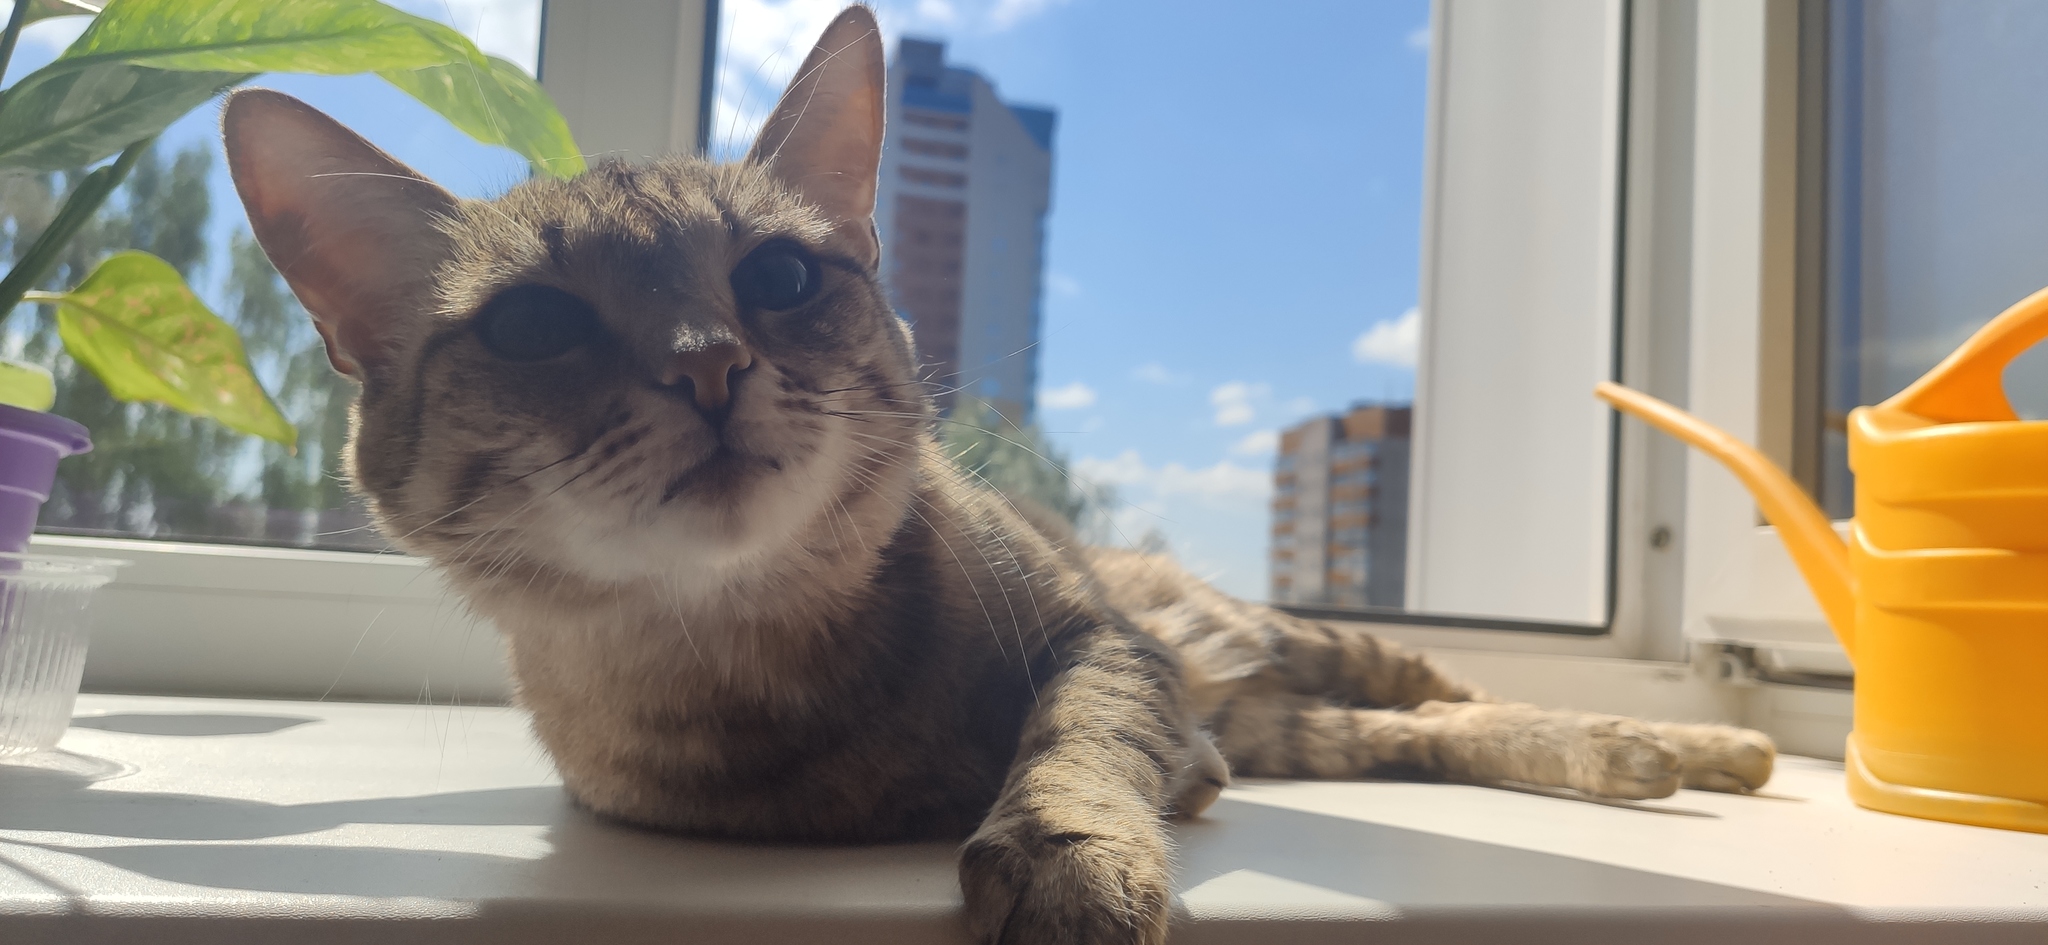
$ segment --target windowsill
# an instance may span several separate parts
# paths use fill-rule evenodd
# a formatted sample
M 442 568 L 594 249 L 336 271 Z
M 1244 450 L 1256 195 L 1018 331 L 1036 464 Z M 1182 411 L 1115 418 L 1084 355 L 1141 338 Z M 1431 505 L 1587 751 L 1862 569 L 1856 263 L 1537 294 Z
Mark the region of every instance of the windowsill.
M 711 843 L 614 827 L 568 808 L 517 710 L 84 695 L 77 715 L 104 720 L 70 730 L 58 753 L 0 762 L 0 941 L 472 942 L 699 941 L 961 942 L 952 854 L 946 845 L 816 849 Z M 1231 790 L 1202 822 L 1179 829 L 1177 942 L 1731 941 L 1978 942 L 2038 941 L 2048 920 L 2048 837 L 1907 819 L 1854 808 L 1843 794 L 1840 765 L 1787 757 L 1765 797 L 1688 793 L 1641 805 L 1612 805 L 1459 785 L 1254 782 Z

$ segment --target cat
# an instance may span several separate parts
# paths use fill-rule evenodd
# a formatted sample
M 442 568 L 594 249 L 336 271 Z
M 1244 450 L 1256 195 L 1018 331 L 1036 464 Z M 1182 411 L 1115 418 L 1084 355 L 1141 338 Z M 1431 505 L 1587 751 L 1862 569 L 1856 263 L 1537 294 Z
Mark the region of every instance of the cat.
M 1484 784 L 1519 781 L 1629 799 L 1665 796 L 1682 786 L 1744 792 L 1768 780 L 1775 750 L 1763 734 L 1716 726 L 1669 725 L 1493 701 L 1418 655 L 1349 626 L 1314 622 L 1224 596 L 1161 557 L 1084 546 L 1053 516 L 975 485 L 934 444 L 937 415 L 908 329 L 887 299 L 873 214 L 883 127 L 883 51 L 871 11 L 856 5 L 829 24 L 742 161 L 601 162 L 573 180 L 528 180 L 493 202 L 458 200 L 311 107 L 274 91 L 238 91 L 222 113 L 232 177 L 261 244 L 316 322 L 335 368 L 360 382 L 347 468 L 383 530 L 399 547 L 430 559 L 506 640 L 519 699 L 575 802 L 598 815 L 653 828 L 726 838 L 855 843 L 964 837 L 958 864 L 969 930 L 982 942 L 1160 943 L 1170 915 L 1168 819 L 1198 816 L 1237 775 L 1337 778 L 1390 774 Z

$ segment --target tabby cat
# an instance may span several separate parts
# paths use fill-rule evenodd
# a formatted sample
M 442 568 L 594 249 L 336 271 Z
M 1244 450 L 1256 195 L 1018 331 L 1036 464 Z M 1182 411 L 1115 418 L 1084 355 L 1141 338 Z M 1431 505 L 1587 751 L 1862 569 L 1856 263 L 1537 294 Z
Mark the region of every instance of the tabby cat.
M 297 99 L 258 89 L 235 94 L 223 117 L 233 177 L 261 243 L 314 318 L 335 367 L 360 382 L 349 473 L 394 542 L 431 560 L 507 640 L 519 698 L 576 802 L 605 817 L 705 836 L 839 842 L 966 837 L 959 864 L 969 926 L 983 942 L 1161 942 L 1169 920 L 1169 818 L 1197 816 L 1238 775 L 1337 778 L 1390 774 L 1478 783 L 1525 782 L 1629 799 L 1665 796 L 1681 786 L 1747 791 L 1769 778 L 1774 748 L 1762 734 L 1720 727 L 1667 725 L 1492 701 L 1416 656 L 1351 627 L 1312 622 L 1223 596 L 1161 558 L 1081 546 L 1058 522 L 966 481 L 934 444 L 935 413 L 908 330 L 887 301 L 873 219 L 883 126 L 884 53 L 871 11 L 854 6 L 830 24 L 743 161 L 719 166 L 692 158 L 600 164 L 574 180 L 530 180 L 494 202 L 460 201 Z

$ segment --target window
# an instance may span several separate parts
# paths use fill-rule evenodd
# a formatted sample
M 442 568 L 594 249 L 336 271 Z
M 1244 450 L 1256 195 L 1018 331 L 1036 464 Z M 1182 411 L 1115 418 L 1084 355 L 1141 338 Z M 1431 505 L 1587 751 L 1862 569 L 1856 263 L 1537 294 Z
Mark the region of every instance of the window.
M 112 496 L 84 490 L 45 515 L 44 523 L 72 533 L 38 535 L 38 549 L 128 559 L 131 563 L 97 603 L 88 690 L 438 701 L 501 701 L 509 696 L 496 637 L 469 617 L 418 560 L 334 549 L 384 547 L 359 529 L 350 507 L 332 505 L 333 398 L 325 372 L 292 371 L 307 362 L 303 319 L 234 235 L 245 227 L 214 145 L 217 115 L 203 108 L 165 133 L 156 166 L 158 189 L 115 198 L 107 225 L 191 266 L 194 287 L 225 317 L 242 321 L 259 369 L 290 415 L 313 428 L 299 457 L 279 457 L 263 448 L 203 429 L 180 439 L 174 418 L 157 419 L 148 408 L 120 408 L 116 437 L 102 437 L 98 471 Z M 709 138 L 705 44 L 716 35 L 696 0 L 549 0 L 543 25 L 541 0 L 400 0 L 399 7 L 456 25 L 488 51 L 533 69 L 546 62 L 543 83 L 585 144 L 630 158 L 696 147 Z M 460 195 L 496 194 L 524 177 L 525 164 L 511 153 L 482 147 L 377 80 L 262 77 L 255 82 L 295 94 L 321 107 Z M 9 71 L 25 70 L 52 58 L 82 26 L 61 18 L 30 27 Z M 9 207 L 32 206 L 50 182 L 16 179 L 0 197 Z M 199 479 L 151 472 L 152 448 L 205 474 Z M 4 339 L 18 351 L 40 342 L 25 308 Z M 0 235 L 10 249 L 32 215 L 16 212 Z M 207 539 L 213 543 L 137 540 L 139 536 Z M 622 97 L 620 88 L 660 90 Z
M 2048 121 L 2034 100 L 2036 65 L 2023 47 L 2048 27 L 2034 5 L 1986 0 L 1935 5 L 1820 0 L 1744 13 L 1700 7 L 1698 147 L 1692 309 L 1727 313 L 1694 326 L 1688 409 L 1761 447 L 1802 479 L 1834 516 L 1847 517 L 1854 505 L 1839 423 L 1849 409 L 1886 398 L 1931 366 L 1986 319 L 2048 281 L 2040 212 L 2048 202 L 2027 159 Z M 1688 459 L 1686 517 L 1678 545 L 1685 559 L 1683 619 L 1687 639 L 1748 647 L 1786 671 L 1847 675 L 1851 669 L 1771 530 L 1760 527 L 1749 497 L 1708 460 Z M 2006 390 L 2023 414 L 2041 414 L 2044 365 L 2038 349 L 2017 359 L 2006 374 Z
M 1801 322 L 1802 187 L 1806 18 L 1818 4 L 1477 0 L 1327 5 L 1315 18 L 1254 16 L 1220 0 L 1162 12 L 1112 4 L 880 3 L 895 85 L 879 215 L 891 288 L 933 371 L 1016 427 L 1042 430 L 1078 478 L 1117 490 L 1119 503 L 1099 503 L 1101 536 L 1167 548 L 1226 590 L 1452 652 L 1686 660 L 1697 645 L 1764 642 L 1825 657 L 1831 644 L 1796 577 L 1740 489 L 1697 456 L 1617 420 L 1589 397 L 1594 382 L 1619 377 L 1791 458 L 1821 415 L 1778 411 L 1819 349 L 1791 342 L 1818 321 Z M 491 642 L 405 557 L 340 553 L 347 506 L 234 503 L 264 493 L 260 450 L 221 451 L 235 494 L 201 508 L 201 528 L 152 489 L 126 507 L 127 533 L 300 543 L 298 551 L 50 536 L 44 545 L 94 548 L 139 562 L 108 595 L 92 684 L 104 688 L 395 697 L 504 694 Z M 716 158 L 737 158 L 834 2 L 700 4 L 689 0 L 553 0 L 529 29 L 546 84 L 588 148 L 636 157 L 700 145 Z M 464 193 L 491 193 L 518 179 L 517 163 L 398 136 L 381 142 Z M 1519 698 L 1648 713 L 1628 688 L 1593 684 L 1545 691 L 1480 681 Z M 1654 678 L 1684 704 L 1656 714 L 1725 716 L 1725 693 L 1690 675 Z M 230 315 L 243 303 L 223 270 L 200 278 Z M 209 235 L 232 249 L 233 204 L 221 198 Z M 317 480 L 310 451 L 281 496 Z M 205 629 L 203 645 L 160 630 L 168 622 Z
M 1242 5 L 1211 0 L 1165 9 L 1113 4 L 885 3 L 876 3 L 890 59 L 889 133 L 877 219 L 892 289 L 950 410 L 970 391 L 996 406 L 1004 435 L 1044 435 L 1078 479 L 1115 490 L 1117 500 L 1083 525 L 1105 541 L 1160 541 L 1193 569 L 1234 594 L 1336 605 L 1335 589 L 1361 581 L 1363 558 L 1332 567 L 1334 531 L 1350 515 L 1378 530 L 1373 562 L 1402 559 L 1407 517 L 1374 505 L 1405 501 L 1406 453 L 1374 444 L 1410 437 L 1432 12 L 1426 0 L 1368 4 L 1314 3 L 1310 17 L 1250 15 Z M 739 155 L 834 3 L 723 4 L 714 154 Z M 1328 455 L 1300 454 L 1296 426 L 1334 424 Z M 1376 605 L 1399 607 L 1401 575 L 1386 564 Z
M 1808 100 L 1825 99 L 1824 137 L 1808 167 L 1819 173 L 1817 304 L 1801 316 L 1819 321 L 1817 362 L 1801 366 L 1816 375 L 1819 396 L 1806 406 L 1810 449 L 1818 449 L 1818 475 L 1808 474 L 1826 508 L 1838 519 L 1853 514 L 1853 478 L 1847 468 L 1845 424 L 1849 409 L 1881 401 L 1906 387 L 2004 307 L 2048 284 L 2048 184 L 2034 159 L 2048 144 L 2048 105 L 2038 93 L 2046 77 L 2038 50 L 2048 38 L 2048 8 L 2026 2 L 1979 2 L 1937 5 L 1861 0 L 1809 4 L 1801 28 L 1819 34 Z M 2008 370 L 2007 388 L 2022 416 L 2048 417 L 2048 352 L 2037 352 Z
M 216 312 L 239 328 L 256 371 L 300 432 L 296 452 L 154 405 L 115 402 L 98 380 L 60 357 L 51 305 L 26 309 L 8 324 L 4 342 L 11 353 L 58 366 L 59 391 L 55 411 L 85 424 L 93 432 L 94 451 L 64 462 L 39 524 L 47 533 L 261 543 L 313 548 L 380 550 L 388 548 L 342 480 L 339 457 L 355 387 L 329 369 L 318 334 L 253 240 L 225 171 L 214 108 L 202 106 L 166 131 L 95 226 L 84 231 L 48 281 L 51 288 L 74 286 L 106 253 L 131 247 L 150 250 L 175 265 Z M 292 93 L 327 111 L 463 197 L 493 194 L 524 175 L 524 162 L 509 151 L 479 145 L 404 94 L 373 77 L 262 76 L 252 83 Z M 396 5 L 463 29 L 487 50 L 533 69 L 538 59 L 540 0 L 483 5 L 417 0 Z M 76 180 L 73 174 L 11 177 L 0 190 L 0 210 L 10 257 L 25 245 Z M 29 27 L 9 71 L 18 76 L 47 63 L 84 28 L 82 18 L 61 18 Z

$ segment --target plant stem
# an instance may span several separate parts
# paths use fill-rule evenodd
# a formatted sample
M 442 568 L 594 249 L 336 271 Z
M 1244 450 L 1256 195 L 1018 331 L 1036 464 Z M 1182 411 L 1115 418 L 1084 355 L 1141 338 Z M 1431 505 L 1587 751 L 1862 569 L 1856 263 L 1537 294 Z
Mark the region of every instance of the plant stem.
M 6 25 L 4 34 L 0 34 L 0 75 L 4 75 L 5 70 L 14 52 L 30 6 L 33 0 L 15 0 L 15 5 Z
M 139 158 L 156 139 L 154 135 L 130 145 L 111 163 L 93 171 L 74 189 L 52 221 L 27 249 L 0 283 L 0 324 L 4 322 L 23 299 L 25 294 L 52 269 L 72 237 L 96 212 L 113 190 L 123 181 Z

